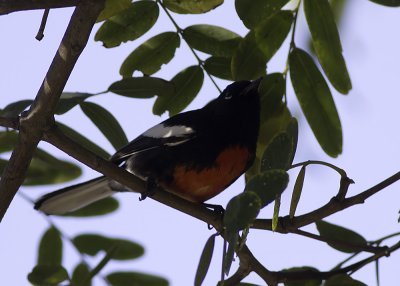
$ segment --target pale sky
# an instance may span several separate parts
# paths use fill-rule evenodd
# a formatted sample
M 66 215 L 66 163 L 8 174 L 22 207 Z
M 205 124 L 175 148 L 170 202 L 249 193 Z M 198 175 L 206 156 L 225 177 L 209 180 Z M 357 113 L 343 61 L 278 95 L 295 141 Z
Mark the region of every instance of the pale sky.
M 300 137 L 295 162 L 311 159 L 325 160 L 343 168 L 356 183 L 350 187 L 350 195 L 363 191 L 399 171 L 400 135 L 398 131 L 400 95 L 399 81 L 400 77 L 400 40 L 397 33 L 400 22 L 400 9 L 379 6 L 366 1 L 351 1 L 345 14 L 340 31 L 344 54 L 354 88 L 347 97 L 334 92 L 334 97 L 341 119 L 344 135 L 343 154 L 336 159 L 327 157 L 318 145 L 301 113 L 296 99 L 289 84 L 288 97 L 290 110 L 300 121 Z M 149 199 L 139 203 L 137 194 L 118 195 L 121 205 L 119 212 L 96 219 L 53 218 L 56 225 L 71 237 L 84 233 L 98 233 L 113 237 L 127 238 L 142 244 L 146 250 L 143 258 L 121 263 L 117 262 L 106 266 L 102 273 L 106 274 L 115 270 L 140 271 L 161 275 L 169 280 L 172 286 L 192 285 L 202 249 L 208 237 L 213 234 L 204 223 Z M 44 37 L 40 43 L 34 39 L 42 16 L 42 11 L 15 13 L 0 17 L 0 30 L 2 37 L 0 76 L 0 107 L 21 99 L 33 99 L 42 81 L 67 25 L 72 9 L 51 10 Z M 26 276 L 35 265 L 38 241 L 48 225 L 43 216 L 33 210 L 32 206 L 17 195 L 0 226 L 0 285 L 29 285 Z M 271 271 L 294 266 L 313 266 L 321 270 L 328 270 L 348 256 L 321 243 L 293 235 L 282 235 L 264 231 L 250 231 L 249 245 L 256 257 Z M 163 31 L 175 31 L 173 26 L 161 10 L 160 17 L 156 25 L 140 39 L 109 50 L 93 40 L 93 34 L 66 86 L 66 91 L 101 92 L 119 78 L 118 69 L 123 60 L 132 50 L 146 39 Z M 400 230 L 397 220 L 400 207 L 397 183 L 368 200 L 364 205 L 357 206 L 327 218 L 331 222 L 356 230 L 370 241 Z M 141 100 L 127 99 L 110 93 L 89 99 L 112 111 L 119 120 L 130 140 L 163 119 L 151 114 L 153 99 Z M 307 212 L 327 202 L 337 191 L 339 177 L 331 170 L 316 166 L 307 169 L 307 176 L 298 213 Z M 173 15 L 181 27 L 203 23 L 223 26 L 244 36 L 247 30 L 235 15 L 233 1 L 228 0 L 224 5 L 207 14 L 194 16 Z M 85 134 L 111 154 L 115 150 L 77 107 L 70 112 L 57 119 Z M 174 60 L 155 75 L 169 80 L 182 69 L 197 63 L 183 41 Z M 400 253 L 393 253 L 390 257 L 380 259 L 381 285 L 390 285 L 399 280 Z M 215 285 L 219 279 L 222 241 L 217 239 L 215 255 L 204 285 Z M 206 77 L 200 94 L 187 110 L 200 107 L 219 94 Z M 209 202 L 223 205 L 243 188 L 243 180 L 239 179 L 233 186 Z M 283 71 L 288 49 L 286 44 L 268 65 L 268 72 Z M 371 264 L 352 276 L 369 285 L 375 285 L 374 265 Z M 69 271 L 78 263 L 78 256 L 69 243 L 65 241 L 64 264 Z M 32 199 L 63 186 L 21 188 L 23 192 Z M 301 12 L 296 40 L 297 46 L 306 48 L 305 36 L 308 30 Z M 281 214 L 287 215 L 292 187 L 298 170 L 291 173 L 291 183 L 282 198 Z M 75 184 L 98 175 L 94 171 L 84 167 L 84 174 Z M 261 279 L 252 273 L 245 281 L 262 284 Z M 259 216 L 265 218 L 271 217 L 271 207 L 267 207 Z M 103 256 L 99 255 L 94 259 L 88 259 L 93 267 Z M 53 151 L 57 151 L 46 143 L 40 147 Z M 92 285 L 105 285 L 100 278 Z M 56 152 L 62 158 L 74 161 L 66 155 Z M 217 80 L 221 88 L 229 82 Z M 315 232 L 315 226 L 309 226 L 306 230 Z M 399 238 L 387 242 L 392 246 Z

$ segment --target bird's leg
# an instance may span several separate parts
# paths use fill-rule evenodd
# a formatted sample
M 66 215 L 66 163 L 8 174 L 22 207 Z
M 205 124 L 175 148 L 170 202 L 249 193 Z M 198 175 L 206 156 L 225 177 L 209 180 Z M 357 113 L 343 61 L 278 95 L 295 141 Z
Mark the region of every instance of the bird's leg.
M 141 201 L 145 200 L 148 197 L 150 197 L 155 194 L 156 190 L 157 186 L 158 188 L 158 184 L 156 180 L 157 179 L 151 178 L 153 177 L 148 177 L 146 181 L 146 189 L 141 195 L 139 199 Z

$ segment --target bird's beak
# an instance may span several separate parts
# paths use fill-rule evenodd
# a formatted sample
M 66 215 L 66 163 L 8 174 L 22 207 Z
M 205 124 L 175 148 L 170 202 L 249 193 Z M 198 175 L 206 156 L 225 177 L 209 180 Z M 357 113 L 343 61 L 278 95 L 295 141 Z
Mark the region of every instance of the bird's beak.
M 264 77 L 261 77 L 257 79 L 252 81 L 248 86 L 247 86 L 245 94 L 246 92 L 246 94 L 252 91 L 258 91 L 258 88 L 263 78 Z

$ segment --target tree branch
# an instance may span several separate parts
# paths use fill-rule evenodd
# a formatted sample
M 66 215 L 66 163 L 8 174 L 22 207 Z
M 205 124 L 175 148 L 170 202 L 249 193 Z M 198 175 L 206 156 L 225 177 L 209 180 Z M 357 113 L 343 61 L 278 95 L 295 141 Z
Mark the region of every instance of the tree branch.
M 287 233 L 314 222 L 322 219 L 342 210 L 357 204 L 361 204 L 365 202 L 365 200 L 394 183 L 400 180 L 400 172 L 398 172 L 374 186 L 364 191 L 357 195 L 341 200 L 339 200 L 335 197 L 330 200 L 327 204 L 309 213 L 292 218 L 288 216 L 280 217 L 278 226 L 275 231 L 282 233 Z M 272 223 L 271 219 L 258 219 L 253 223 L 252 228 L 270 230 L 272 230 Z
M 92 152 L 74 141 L 60 131 L 58 128 L 55 127 L 45 133 L 44 140 L 58 148 L 77 160 L 108 177 L 117 181 L 131 189 L 139 193 L 148 192 L 146 183 L 139 178 L 110 162 L 96 155 Z M 173 194 L 156 188 L 150 198 L 155 200 L 163 204 L 171 207 L 214 226 L 218 230 L 222 230 L 222 220 L 220 215 L 200 204 L 190 202 Z
M 87 1 L 81 1 L 75 10 L 57 52 L 42 84 L 30 109 L 25 115 L 20 118 L 19 125 L 19 133 L 17 143 L 9 161 L 1 177 L 0 186 L 0 221 L 2 220 L 13 198 L 24 180 L 28 168 L 34 152 L 45 131 L 51 127 L 54 123 L 53 115 L 60 96 L 77 60 L 85 46 L 97 18 L 104 6 L 104 1 L 89 0 Z M 7 3 L 3 0 L 2 4 Z M 17 1 L 19 4 L 23 1 Z
M 82 2 L 87 2 L 80 0 L 0 0 L 0 15 L 7 14 L 14 12 L 28 10 L 46 9 L 57 8 L 71 7 L 76 6 Z M 102 2 L 101 0 L 97 2 Z

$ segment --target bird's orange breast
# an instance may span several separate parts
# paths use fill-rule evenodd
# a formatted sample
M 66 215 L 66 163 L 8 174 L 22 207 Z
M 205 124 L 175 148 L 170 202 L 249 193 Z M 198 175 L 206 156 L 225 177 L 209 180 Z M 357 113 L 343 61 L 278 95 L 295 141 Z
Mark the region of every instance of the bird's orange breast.
M 247 148 L 235 146 L 225 150 L 218 155 L 215 163 L 212 167 L 199 170 L 188 168 L 181 165 L 174 168 L 173 175 L 173 180 L 169 184 L 162 186 L 170 192 L 174 193 L 188 200 L 195 202 L 203 202 L 215 196 L 221 192 L 237 179 L 245 170 L 250 159 L 250 154 Z

